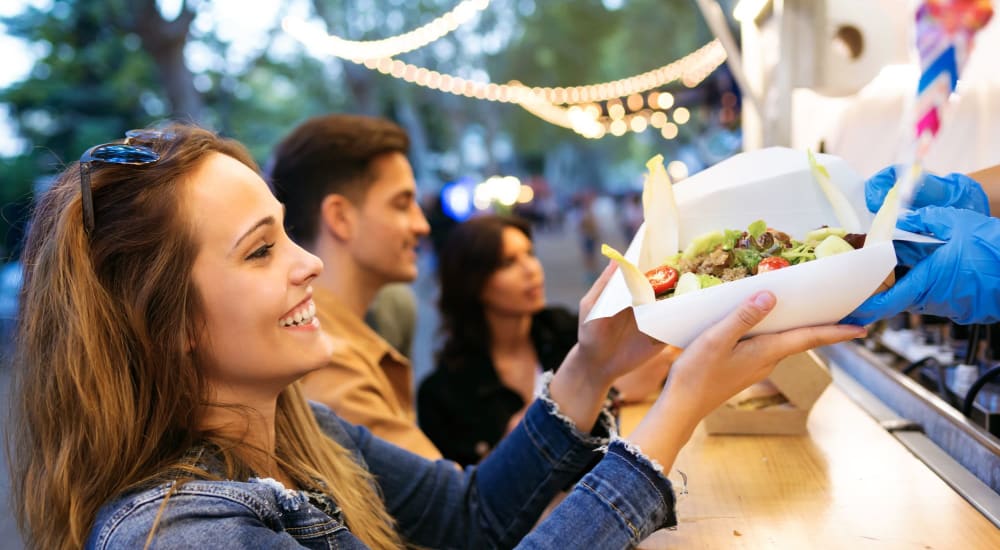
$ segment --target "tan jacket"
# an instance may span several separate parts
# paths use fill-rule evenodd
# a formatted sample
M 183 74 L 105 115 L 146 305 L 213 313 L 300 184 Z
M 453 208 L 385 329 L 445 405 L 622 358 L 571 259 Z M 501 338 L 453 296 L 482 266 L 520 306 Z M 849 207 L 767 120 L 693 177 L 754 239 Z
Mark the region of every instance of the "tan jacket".
M 412 387 L 412 371 L 410 362 L 352 312 L 341 305 L 334 295 L 315 286 L 313 297 L 322 329 L 333 337 L 337 344 L 328 366 L 308 374 L 302 380 L 302 386 L 307 398 L 325 404 L 347 421 L 367 427 L 377 436 L 405 449 L 430 459 L 439 459 L 442 455 L 417 426 Z

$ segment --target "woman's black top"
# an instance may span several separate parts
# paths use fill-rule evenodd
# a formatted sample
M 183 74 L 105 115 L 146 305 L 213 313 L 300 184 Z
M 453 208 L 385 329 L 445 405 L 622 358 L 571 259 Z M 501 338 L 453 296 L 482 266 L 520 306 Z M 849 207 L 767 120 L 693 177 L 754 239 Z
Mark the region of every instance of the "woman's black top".
M 484 349 L 460 361 L 450 360 L 450 364 L 461 367 L 446 367 L 439 362 L 435 371 L 422 382 L 418 390 L 417 410 L 420 427 L 447 459 L 453 460 L 464 466 L 477 463 L 496 446 L 505 435 L 508 420 L 526 405 L 521 396 L 500 382 L 488 349 Z M 532 322 L 531 339 L 543 371 L 555 371 L 577 340 L 577 316 L 562 308 L 549 307 L 534 315 Z

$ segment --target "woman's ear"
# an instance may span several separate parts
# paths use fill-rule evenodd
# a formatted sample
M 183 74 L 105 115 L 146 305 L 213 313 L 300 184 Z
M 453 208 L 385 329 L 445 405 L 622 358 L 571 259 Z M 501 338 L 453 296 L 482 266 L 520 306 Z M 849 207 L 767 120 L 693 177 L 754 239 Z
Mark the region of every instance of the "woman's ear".
M 356 216 L 354 204 L 346 197 L 339 194 L 330 194 L 325 197 L 321 203 L 320 217 L 321 225 L 320 230 L 329 234 L 338 241 L 348 241 L 353 234 Z

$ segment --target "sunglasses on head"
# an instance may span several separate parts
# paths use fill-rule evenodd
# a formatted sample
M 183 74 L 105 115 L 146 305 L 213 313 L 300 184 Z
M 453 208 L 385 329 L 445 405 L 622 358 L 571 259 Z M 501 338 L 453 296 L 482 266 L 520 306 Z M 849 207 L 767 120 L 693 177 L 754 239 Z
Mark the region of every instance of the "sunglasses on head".
M 123 142 L 119 143 L 107 143 L 94 146 L 85 151 L 79 161 L 82 209 L 85 233 L 89 236 L 94 229 L 95 222 L 94 217 L 93 195 L 90 183 L 90 173 L 92 164 L 97 163 L 140 166 L 155 163 L 160 159 L 160 155 L 149 147 L 158 142 L 171 140 L 176 136 L 172 133 L 153 130 L 129 130 Z

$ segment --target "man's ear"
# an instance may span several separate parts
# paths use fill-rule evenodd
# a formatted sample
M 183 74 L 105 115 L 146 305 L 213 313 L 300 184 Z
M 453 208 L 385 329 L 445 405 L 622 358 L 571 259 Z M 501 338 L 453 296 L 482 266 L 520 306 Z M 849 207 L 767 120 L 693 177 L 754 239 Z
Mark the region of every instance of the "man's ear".
M 321 221 L 321 231 L 329 233 L 338 241 L 345 241 L 350 240 L 355 231 L 356 211 L 354 204 L 345 196 L 338 194 L 329 194 L 322 200 L 320 213 Z

